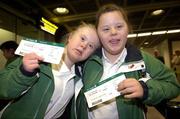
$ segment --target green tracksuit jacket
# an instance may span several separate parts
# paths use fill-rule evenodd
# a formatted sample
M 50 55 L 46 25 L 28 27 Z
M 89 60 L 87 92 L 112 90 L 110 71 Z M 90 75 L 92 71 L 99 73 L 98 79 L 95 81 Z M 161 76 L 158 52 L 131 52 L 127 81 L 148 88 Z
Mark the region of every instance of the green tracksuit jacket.
M 143 60 L 145 63 L 146 68 L 146 72 L 150 75 L 151 79 L 150 79 L 145 83 L 141 83 L 144 89 L 144 97 L 141 99 L 128 99 L 130 100 L 125 99 L 121 96 L 116 97 L 116 102 L 119 115 L 120 119 L 144 119 L 144 110 L 145 105 L 152 105 L 156 104 L 165 99 L 171 99 L 179 95 L 180 93 L 180 86 L 177 81 L 176 78 L 175 74 L 163 64 L 155 58 L 146 53 L 140 51 L 131 45 L 127 45 L 127 55 L 125 61 L 125 63 L 129 63 L 138 61 Z M 85 64 L 83 70 L 83 76 L 82 78 L 83 86 L 77 98 L 74 102 L 71 115 L 72 119 L 88 119 L 87 113 L 87 109 L 88 109 L 86 100 L 84 96 L 84 90 L 88 88 L 92 87 L 100 80 L 103 73 L 103 66 L 101 56 L 102 58 L 102 53 L 98 53 L 98 54 L 91 57 Z M 131 72 L 126 72 L 125 75 L 128 78 L 132 77 L 137 79 L 141 78 L 141 74 L 137 71 L 133 71 Z
M 9 106 L 4 110 L 2 117 L 2 119 L 43 119 L 46 110 L 49 102 L 53 93 L 54 87 L 53 76 L 52 72 L 51 67 L 45 64 L 41 64 L 39 74 L 38 72 L 39 76 L 35 75 L 31 76 L 26 76 L 20 71 L 20 67 L 22 64 L 22 59 L 20 58 L 9 64 L 6 68 L 0 71 L 0 99 L 9 99 L 13 100 Z

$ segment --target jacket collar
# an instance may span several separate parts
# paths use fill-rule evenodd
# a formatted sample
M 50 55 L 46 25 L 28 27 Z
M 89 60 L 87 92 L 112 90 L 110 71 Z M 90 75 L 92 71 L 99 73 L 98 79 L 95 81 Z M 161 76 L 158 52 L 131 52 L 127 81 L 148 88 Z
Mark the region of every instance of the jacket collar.
M 141 51 L 133 45 L 128 43 L 126 45 L 127 51 L 127 55 L 125 59 L 125 62 L 129 62 L 142 60 L 143 59 L 141 53 Z
M 142 56 L 140 50 L 133 45 L 129 43 L 127 43 L 125 47 L 126 47 L 127 51 L 127 55 L 125 59 L 125 62 L 129 62 L 142 60 Z M 98 48 L 94 54 L 95 54 L 95 55 L 89 59 L 96 59 L 99 63 L 103 62 L 100 60 L 102 57 L 102 50 L 100 47 L 99 50 Z M 97 57 L 97 56 L 100 58 L 99 60 Z

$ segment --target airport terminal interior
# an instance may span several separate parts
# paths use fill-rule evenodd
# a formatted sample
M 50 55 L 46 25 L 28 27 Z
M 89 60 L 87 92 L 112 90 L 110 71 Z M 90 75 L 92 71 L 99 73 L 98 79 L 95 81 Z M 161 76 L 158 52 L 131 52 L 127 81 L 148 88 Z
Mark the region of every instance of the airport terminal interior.
M 180 83 L 180 64 L 176 64 L 178 68 L 174 69 L 174 65 L 172 63 L 173 58 L 175 54 L 175 51 L 180 51 L 180 0 L 0 0 L 0 44 L 6 41 L 11 40 L 16 41 L 18 44 L 24 38 L 30 38 L 38 40 L 43 40 L 53 42 L 55 41 L 55 33 L 57 29 L 62 33 L 64 27 L 70 31 L 74 30 L 80 23 L 85 22 L 95 24 L 95 15 L 98 9 L 103 5 L 109 3 L 113 3 L 124 8 L 127 12 L 130 23 L 131 23 L 132 29 L 128 36 L 128 41 L 138 47 L 138 48 L 147 52 L 154 56 L 155 56 L 155 52 L 164 58 L 164 65 L 172 69 L 176 74 L 178 82 Z M 166 112 L 165 116 L 164 116 L 152 106 L 148 108 L 147 119 L 176 119 L 177 113 L 180 113 L 180 94 L 178 97 L 172 100 L 173 101 L 178 103 L 170 105 Z M 4 68 L 6 61 L 4 57 L 2 52 L 0 52 L 0 70 Z

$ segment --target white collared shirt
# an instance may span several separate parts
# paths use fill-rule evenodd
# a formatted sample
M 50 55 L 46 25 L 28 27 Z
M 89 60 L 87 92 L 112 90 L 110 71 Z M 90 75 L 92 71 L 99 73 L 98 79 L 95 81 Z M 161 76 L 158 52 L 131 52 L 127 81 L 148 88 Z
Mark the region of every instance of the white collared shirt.
M 98 105 L 94 107 L 92 111 L 88 112 L 88 115 L 89 119 L 119 119 L 116 103 L 116 102 L 115 98 L 114 98 L 110 100 Z M 102 57 L 104 69 L 103 75 L 100 81 L 102 81 L 115 74 L 116 74 L 119 68 L 125 60 L 126 54 L 127 56 L 127 51 L 125 47 L 122 52 L 115 62 L 113 63 L 111 63 L 107 57 L 106 57 L 103 49 L 102 48 L 103 58 Z
M 64 112 L 67 105 L 72 97 L 74 93 L 74 79 L 73 79 L 75 75 L 75 66 L 72 67 L 70 71 L 64 62 L 59 70 L 59 71 L 52 69 L 53 74 L 54 78 L 54 83 L 55 87 L 53 95 L 46 111 L 46 113 L 44 119 L 54 119 L 60 117 L 63 113 Z

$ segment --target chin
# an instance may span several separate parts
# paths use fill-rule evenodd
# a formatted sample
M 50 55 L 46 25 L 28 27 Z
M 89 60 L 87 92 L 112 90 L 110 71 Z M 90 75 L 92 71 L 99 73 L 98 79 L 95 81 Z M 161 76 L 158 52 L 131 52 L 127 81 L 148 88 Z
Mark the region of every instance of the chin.
M 113 55 L 117 55 L 121 53 L 123 51 L 119 49 L 120 50 L 112 50 L 111 53 Z

